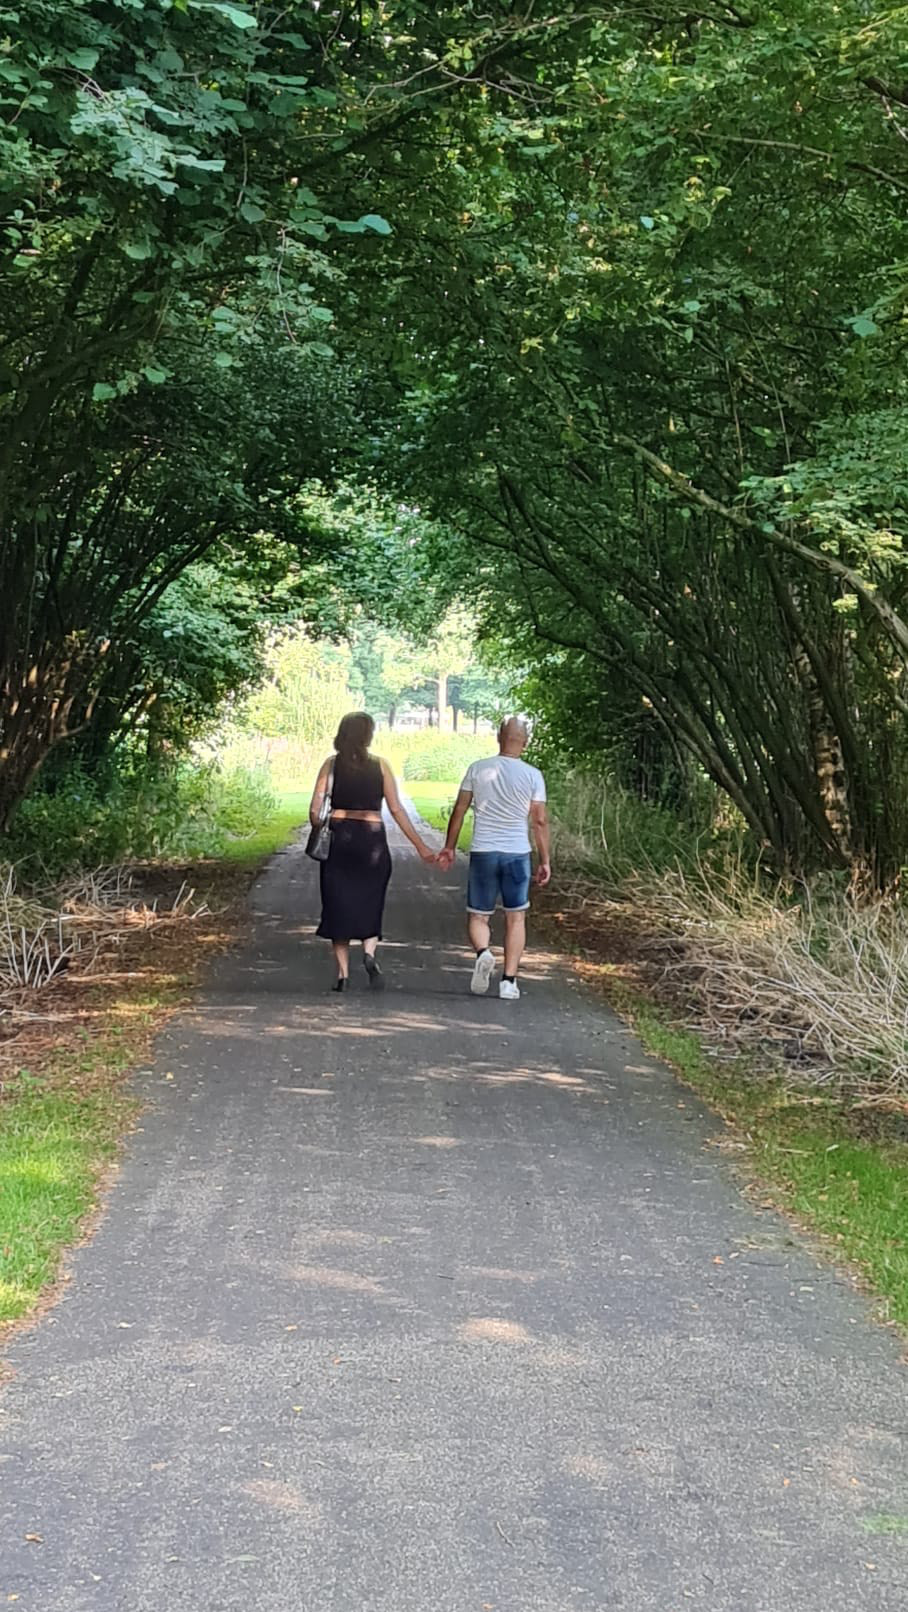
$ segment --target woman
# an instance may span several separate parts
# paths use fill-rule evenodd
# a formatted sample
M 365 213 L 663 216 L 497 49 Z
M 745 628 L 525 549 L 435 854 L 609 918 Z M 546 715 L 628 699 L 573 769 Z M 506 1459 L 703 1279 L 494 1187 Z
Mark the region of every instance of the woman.
M 363 941 L 364 965 L 372 988 L 381 988 L 384 982 L 375 954 L 382 932 L 383 909 L 392 866 L 381 812 L 382 802 L 386 800 L 390 814 L 425 862 L 435 862 L 434 854 L 414 828 L 400 802 L 396 782 L 385 760 L 369 755 L 375 724 L 367 713 L 357 712 L 344 716 L 334 741 L 335 756 L 325 761 L 319 771 L 310 808 L 310 823 L 318 824 L 327 792 L 331 800 L 331 846 L 328 859 L 320 864 L 322 915 L 316 934 L 331 941 L 339 974 L 333 990 L 341 993 L 349 987 L 350 940 Z

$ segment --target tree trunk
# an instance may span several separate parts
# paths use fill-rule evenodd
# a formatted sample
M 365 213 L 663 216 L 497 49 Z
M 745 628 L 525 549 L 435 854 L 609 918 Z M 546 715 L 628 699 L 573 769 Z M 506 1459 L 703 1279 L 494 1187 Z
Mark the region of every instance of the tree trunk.
M 0 832 L 5 831 L 49 754 L 62 741 L 70 737 L 90 719 L 93 702 L 89 696 L 82 719 L 71 731 L 69 722 L 80 682 L 80 668 L 71 662 L 58 663 L 50 659 L 33 665 L 26 675 L 8 676 L 0 689 Z
M 388 711 L 388 724 L 389 730 L 393 730 L 396 717 L 396 705 L 391 705 Z
M 459 707 L 455 704 L 451 706 L 452 712 L 452 728 L 455 733 L 458 731 L 459 712 Z
M 478 732 L 478 727 L 479 709 L 478 705 L 474 705 L 473 720 L 473 732 L 475 736 Z
M 447 728 L 447 685 L 448 679 L 446 673 L 440 673 L 438 679 L 438 729 Z

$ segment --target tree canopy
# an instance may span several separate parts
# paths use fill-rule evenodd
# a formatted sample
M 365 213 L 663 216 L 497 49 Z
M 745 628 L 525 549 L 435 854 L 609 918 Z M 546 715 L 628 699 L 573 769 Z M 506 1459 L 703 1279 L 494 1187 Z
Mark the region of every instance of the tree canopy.
M 0 61 L 0 823 L 11 813 L 51 746 L 167 697 L 159 636 L 168 609 L 215 638 L 191 601 L 208 577 L 211 611 L 228 607 L 237 570 L 264 623 L 289 605 L 340 637 L 359 613 L 375 625 L 362 687 L 384 678 L 379 632 L 427 645 L 453 610 L 470 609 L 482 639 L 515 668 L 565 755 L 608 758 L 648 791 L 676 796 L 704 775 L 731 800 L 758 848 L 779 870 L 837 866 L 877 884 L 892 880 L 908 855 L 905 314 L 908 14 L 854 0 L 649 5 L 636 0 L 539 11 L 533 2 L 439 6 L 394 0 L 359 6 L 165 0 L 37 0 L 5 9 Z M 251 664 L 245 647 L 232 670 L 181 657 L 206 704 Z M 433 677 L 470 674 L 452 657 Z

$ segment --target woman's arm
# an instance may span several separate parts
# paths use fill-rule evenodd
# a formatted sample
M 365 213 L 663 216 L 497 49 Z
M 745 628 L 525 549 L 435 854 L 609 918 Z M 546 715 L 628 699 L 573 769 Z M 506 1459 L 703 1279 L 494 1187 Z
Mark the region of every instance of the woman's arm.
M 310 824 L 314 827 L 319 824 L 327 790 L 334 758 L 329 757 L 322 765 L 317 776 L 310 804 L 309 816 Z
M 400 800 L 396 781 L 392 772 L 387 763 L 382 759 L 380 763 L 382 770 L 384 797 L 391 815 L 409 841 L 416 849 L 423 860 L 429 862 L 435 862 L 435 853 L 430 849 L 414 827 Z

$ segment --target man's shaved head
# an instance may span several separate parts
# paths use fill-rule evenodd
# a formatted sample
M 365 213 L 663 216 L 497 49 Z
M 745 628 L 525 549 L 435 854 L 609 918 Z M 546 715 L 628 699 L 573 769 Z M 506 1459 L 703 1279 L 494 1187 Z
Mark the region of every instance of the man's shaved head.
M 511 715 L 503 719 L 498 731 L 498 737 L 499 747 L 502 752 L 518 755 L 526 748 L 530 738 L 530 727 L 528 722 L 523 716 Z

